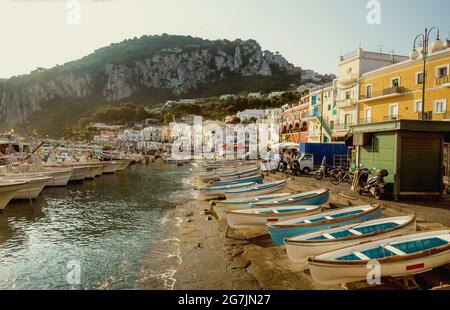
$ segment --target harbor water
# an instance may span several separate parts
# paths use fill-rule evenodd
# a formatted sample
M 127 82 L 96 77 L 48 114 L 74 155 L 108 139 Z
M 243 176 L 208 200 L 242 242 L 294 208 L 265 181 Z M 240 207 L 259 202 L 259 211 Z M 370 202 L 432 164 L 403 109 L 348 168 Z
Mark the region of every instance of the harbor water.
M 104 175 L 96 179 L 60 188 L 46 188 L 30 208 L 30 202 L 11 203 L 0 216 L 0 289 L 133 289 L 140 275 L 142 263 L 154 253 L 166 255 L 163 242 L 153 242 L 168 239 L 174 227 L 168 227 L 170 216 L 176 206 L 182 204 L 193 191 L 189 180 L 190 170 L 189 166 L 180 167 L 160 164 L 130 166 L 126 171 L 112 175 Z M 155 277 L 166 274 L 167 270 L 154 270 Z M 163 281 L 160 288 L 165 288 Z

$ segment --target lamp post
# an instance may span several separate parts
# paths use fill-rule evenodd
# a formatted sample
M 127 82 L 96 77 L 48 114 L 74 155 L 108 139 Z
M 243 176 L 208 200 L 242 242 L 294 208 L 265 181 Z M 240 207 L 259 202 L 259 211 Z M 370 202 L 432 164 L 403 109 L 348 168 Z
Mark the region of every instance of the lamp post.
M 429 42 L 430 36 L 433 30 L 437 30 L 437 35 L 436 39 L 432 44 L 431 48 L 432 52 L 441 48 L 443 44 L 439 37 L 440 31 L 437 26 L 433 26 L 433 27 L 429 29 L 426 26 L 424 34 L 418 34 L 414 40 L 414 44 L 413 49 L 410 55 L 410 60 L 415 60 L 419 58 L 419 53 L 416 49 L 416 44 L 420 38 L 421 39 L 422 47 L 423 68 L 422 79 L 422 98 L 420 116 L 419 118 L 422 120 L 426 120 L 425 109 L 425 104 L 426 82 L 427 78 L 426 69 L 427 58 L 429 53 Z

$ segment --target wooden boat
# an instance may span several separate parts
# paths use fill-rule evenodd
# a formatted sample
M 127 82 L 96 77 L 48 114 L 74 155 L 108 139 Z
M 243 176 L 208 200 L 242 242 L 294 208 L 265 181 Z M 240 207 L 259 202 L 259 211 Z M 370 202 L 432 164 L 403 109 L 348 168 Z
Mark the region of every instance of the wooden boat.
M 368 274 L 371 263 L 375 261 L 379 264 L 380 277 L 401 277 L 425 272 L 446 264 L 450 261 L 450 230 L 437 231 L 425 232 L 402 236 L 378 240 L 329 252 L 308 258 L 308 264 L 313 280 L 321 284 L 332 285 L 353 282 L 367 279 Z
M 280 193 L 278 194 L 272 194 L 253 197 L 249 198 L 245 198 L 236 200 L 231 200 L 217 201 L 214 205 L 219 208 L 224 208 L 224 210 L 243 209 L 247 208 L 253 204 L 259 202 L 278 199 L 292 195 L 289 193 Z
M 200 188 L 199 190 L 202 196 L 206 198 L 218 197 L 221 196 L 225 195 L 225 192 L 229 190 L 242 188 L 246 188 L 250 186 L 256 185 L 256 183 L 252 182 L 248 182 L 250 183 L 244 183 L 229 185 L 222 186 L 208 187 Z
M 90 167 L 88 166 L 74 165 L 70 166 L 73 168 L 73 172 L 69 180 L 69 182 L 79 182 L 83 181 L 86 177 L 88 174 L 89 176 Z
M 102 161 L 103 167 L 102 174 L 114 174 L 116 171 L 116 167 L 113 163 L 112 161 L 104 161 L 103 163 Z
M 287 185 L 287 180 L 283 180 L 275 182 L 257 185 L 244 188 L 227 190 L 225 193 L 226 198 L 230 200 L 232 199 L 247 198 L 256 196 L 261 195 L 265 195 L 277 192 L 285 189 Z
M 299 206 L 297 207 L 286 207 L 264 208 L 260 208 L 226 211 L 226 218 L 229 226 L 236 229 L 245 228 L 251 228 L 257 226 L 264 226 L 270 223 L 283 221 L 301 216 L 317 213 L 321 211 L 321 206 Z
M 269 200 L 255 203 L 254 206 L 260 208 L 264 207 L 287 206 L 310 205 L 319 205 L 326 204 L 329 200 L 330 195 L 329 190 L 325 189 L 321 189 L 312 191 L 294 194 L 289 196 L 274 200 Z
M 42 176 L 30 175 L 19 175 L 13 176 L 1 177 L 1 180 L 12 181 L 25 182 L 26 184 L 25 186 L 20 188 L 18 192 L 13 196 L 12 200 L 19 200 L 36 199 L 42 191 L 47 184 L 51 181 L 52 177 L 46 176 L 40 175 Z
M 7 205 L 19 191 L 25 188 L 26 188 L 27 182 L 18 180 L 14 181 L 2 180 L 0 180 L 0 211 L 5 209 Z
M 60 167 L 58 168 L 43 168 L 40 171 L 43 175 L 47 175 L 52 177 L 52 179 L 47 183 L 46 187 L 59 187 L 66 186 L 68 183 L 73 173 L 73 168 L 69 167 L 65 168 L 64 167 Z
M 283 245 L 284 239 L 290 237 L 309 232 L 326 229 L 335 226 L 340 226 L 349 224 L 360 221 L 365 221 L 380 218 L 382 214 L 381 208 L 379 205 L 375 206 L 367 205 L 365 206 L 361 206 L 345 208 L 305 217 L 299 217 L 295 219 L 279 223 L 268 224 L 269 226 L 269 232 L 274 243 L 278 245 Z
M 233 180 L 227 181 L 216 181 L 211 184 L 214 186 L 219 186 L 236 184 L 243 183 L 253 182 L 258 184 L 262 184 L 263 182 L 263 177 L 260 175 L 255 175 L 257 176 L 253 176 L 245 178 L 241 178 Z
M 402 216 L 398 217 L 392 217 L 379 219 L 332 228 L 288 238 L 284 241 L 288 256 L 291 261 L 298 263 L 306 263 L 308 257 L 317 255 L 342 248 L 356 245 L 363 242 L 391 237 L 411 233 L 416 231 L 416 225 L 415 216 Z
M 260 175 L 260 171 L 258 167 L 254 168 L 252 168 L 243 170 L 239 170 L 239 171 L 226 174 L 223 174 L 219 175 L 220 181 L 228 181 L 237 179 L 241 178 L 252 177 L 250 176 Z
M 117 171 L 123 171 L 129 166 L 130 162 L 131 161 L 124 160 L 120 160 L 122 161 L 118 161 L 120 162 L 120 166 L 118 167 Z

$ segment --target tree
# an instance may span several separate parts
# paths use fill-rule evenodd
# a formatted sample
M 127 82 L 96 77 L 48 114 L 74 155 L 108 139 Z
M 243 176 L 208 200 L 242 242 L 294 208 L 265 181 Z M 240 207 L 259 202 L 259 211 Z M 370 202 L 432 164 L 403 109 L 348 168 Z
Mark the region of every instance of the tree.
M 167 126 L 173 121 L 174 117 L 174 115 L 172 113 L 168 112 L 163 115 L 163 122 L 165 126 Z

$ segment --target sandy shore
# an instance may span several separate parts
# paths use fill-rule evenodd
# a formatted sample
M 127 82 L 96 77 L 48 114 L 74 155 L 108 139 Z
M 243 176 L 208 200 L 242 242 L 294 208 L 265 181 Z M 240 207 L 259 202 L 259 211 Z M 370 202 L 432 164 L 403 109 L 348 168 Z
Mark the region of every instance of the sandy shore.
M 182 208 L 177 208 L 174 215 L 180 220 L 179 229 L 174 231 L 174 237 L 178 242 L 178 259 L 174 262 L 171 288 L 185 290 L 198 289 L 227 290 L 296 290 L 345 289 L 341 286 L 322 286 L 315 283 L 303 266 L 290 262 L 283 246 L 273 246 L 266 229 L 229 231 L 226 238 L 227 225 L 222 212 L 214 208 L 210 202 L 199 199 L 195 199 Z M 390 202 L 381 202 L 385 216 L 392 216 L 406 214 L 417 214 L 419 230 L 446 228 L 443 224 L 450 225 L 450 210 L 441 202 L 434 206 L 422 203 L 409 204 Z M 288 187 L 289 191 L 307 191 L 325 187 L 329 189 L 331 195 L 330 202 L 346 206 L 366 204 L 377 202 L 365 197 L 361 197 L 350 191 L 348 185 L 333 186 L 329 181 L 318 181 L 313 178 L 296 177 L 290 179 Z M 429 286 L 450 282 L 450 268 L 445 267 L 434 276 L 428 276 Z M 264 176 L 267 182 L 285 178 L 282 174 L 277 173 Z M 346 289 L 359 289 L 368 286 L 363 283 L 347 285 Z M 144 280 L 137 286 L 144 289 L 153 288 L 149 282 Z

